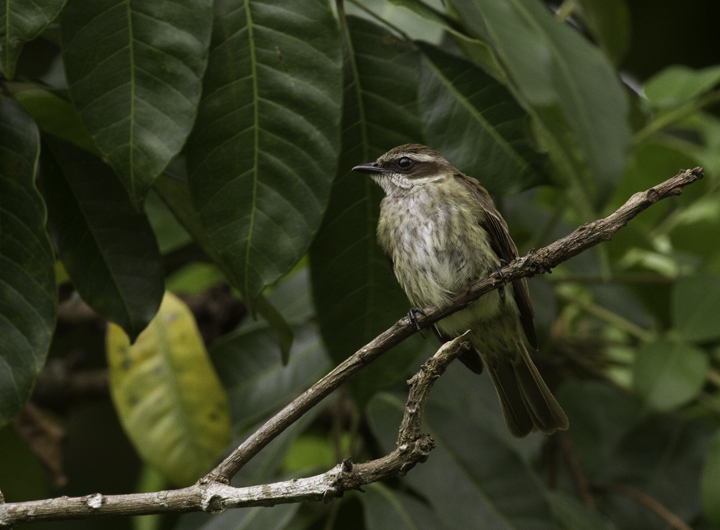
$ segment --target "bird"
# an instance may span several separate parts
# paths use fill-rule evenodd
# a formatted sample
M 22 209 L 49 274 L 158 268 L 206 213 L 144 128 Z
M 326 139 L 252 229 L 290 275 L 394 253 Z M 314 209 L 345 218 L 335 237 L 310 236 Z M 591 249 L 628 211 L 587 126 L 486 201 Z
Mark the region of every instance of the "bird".
M 496 208 L 490 196 L 477 180 L 460 172 L 438 152 L 422 144 L 407 144 L 393 148 L 372 162 L 356 165 L 354 171 L 368 174 L 384 191 L 377 228 L 377 240 L 387 256 L 393 273 L 413 306 L 407 316 L 419 329 L 415 315 L 428 306 L 447 307 L 454 295 L 463 291 L 474 281 L 518 257 L 517 248 L 510 235 L 507 224 Z M 449 340 L 470 330 L 469 337 L 472 346 L 459 358 L 473 372 L 481 374 L 485 368 L 494 384 L 508 429 L 517 439 L 537 431 L 549 434 L 569 428 L 568 419 L 536 368 L 522 339 L 523 332 L 530 346 L 537 349 L 534 313 L 525 278 L 520 278 L 506 287 L 491 291 L 461 310 L 442 319 L 434 325 L 434 331 L 442 341 Z

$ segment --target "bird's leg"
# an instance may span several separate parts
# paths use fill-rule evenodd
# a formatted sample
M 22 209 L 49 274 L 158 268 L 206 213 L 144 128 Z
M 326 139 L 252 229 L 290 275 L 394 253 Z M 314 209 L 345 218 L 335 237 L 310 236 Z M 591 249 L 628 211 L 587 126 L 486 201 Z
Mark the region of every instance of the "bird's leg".
M 417 320 L 416 314 L 420 314 L 426 316 L 422 309 L 418 307 L 413 307 L 408 311 L 407 316 L 408 320 L 421 335 L 424 339 L 425 337 L 422 332 L 422 328 Z
M 507 262 L 501 258 L 500 260 L 500 264 L 494 271 L 491 267 L 487 267 L 487 274 L 489 275 L 493 273 L 493 272 L 497 272 L 502 279 L 504 276 L 502 273 L 502 267 L 507 265 Z M 505 300 L 505 292 L 504 285 L 501 285 L 498 290 L 501 300 Z

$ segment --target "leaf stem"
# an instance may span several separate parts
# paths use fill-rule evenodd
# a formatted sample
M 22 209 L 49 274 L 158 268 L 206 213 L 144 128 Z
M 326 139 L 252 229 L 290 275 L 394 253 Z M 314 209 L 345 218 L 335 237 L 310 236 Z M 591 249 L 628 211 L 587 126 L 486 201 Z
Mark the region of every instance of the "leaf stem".
M 663 129 L 693 113 L 720 100 L 720 90 L 716 90 L 693 100 L 663 115 L 652 121 L 634 135 L 631 141 L 631 146 L 636 146 Z
M 575 297 L 563 292 L 557 292 L 557 296 L 566 301 L 574 304 L 590 314 L 623 330 L 633 336 L 644 342 L 653 342 L 656 338 L 656 334 L 646 330 L 615 313 L 593 302 L 585 300 Z

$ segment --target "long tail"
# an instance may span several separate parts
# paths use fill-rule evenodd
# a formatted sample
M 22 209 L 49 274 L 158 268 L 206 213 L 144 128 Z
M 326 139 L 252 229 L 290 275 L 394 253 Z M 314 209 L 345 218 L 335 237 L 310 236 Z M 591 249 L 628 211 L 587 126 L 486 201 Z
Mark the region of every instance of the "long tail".
M 522 341 L 517 340 L 515 350 L 492 355 L 481 355 L 497 391 L 508 428 L 515 437 L 521 438 L 537 430 L 550 435 L 559 429 L 566 430 L 569 425 L 566 415 L 546 385 L 530 357 Z

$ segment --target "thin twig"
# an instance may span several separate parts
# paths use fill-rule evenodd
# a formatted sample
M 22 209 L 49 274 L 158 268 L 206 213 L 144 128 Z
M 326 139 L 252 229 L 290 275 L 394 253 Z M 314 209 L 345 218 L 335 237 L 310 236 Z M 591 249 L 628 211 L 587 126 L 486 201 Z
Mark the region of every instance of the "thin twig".
M 594 485 L 592 490 L 610 492 L 620 494 L 632 499 L 652 510 L 668 523 L 671 527 L 677 530 L 692 530 L 692 528 L 655 499 L 640 491 L 624 485 L 616 484 L 608 484 L 604 485 Z
M 321 475 L 271 484 L 239 488 L 216 482 L 203 484 L 199 483 L 187 488 L 149 493 L 118 495 L 103 495 L 99 493 L 75 498 L 62 497 L 46 500 L 0 504 L 0 528 L 31 522 L 115 516 L 140 515 L 201 511 L 216 514 L 232 508 L 272 505 L 311 501 L 327 501 L 340 496 L 347 490 L 359 489 L 363 485 L 396 475 L 403 475 L 419 463 L 424 462 L 435 445 L 432 436 L 420 432 L 424 407 L 433 383 L 466 348 L 464 334 L 443 345 L 434 356 L 427 361 L 409 382 L 410 388 L 403 419 L 399 430 L 397 446 L 393 452 L 373 461 L 357 464 L 346 460 Z
M 561 431 L 557 431 L 553 436 L 557 442 L 568 466 L 573 483 L 578 497 L 586 507 L 592 509 L 596 508 L 595 500 L 592 494 L 592 490 L 589 482 L 583 471 L 574 449 L 572 442 L 565 432 Z
M 601 306 L 590 301 L 575 297 L 562 292 L 556 292 L 558 297 L 568 302 L 575 304 L 585 311 L 602 320 L 623 330 L 633 336 L 644 342 L 652 342 L 656 337 L 654 333 L 648 331 L 617 314 Z

